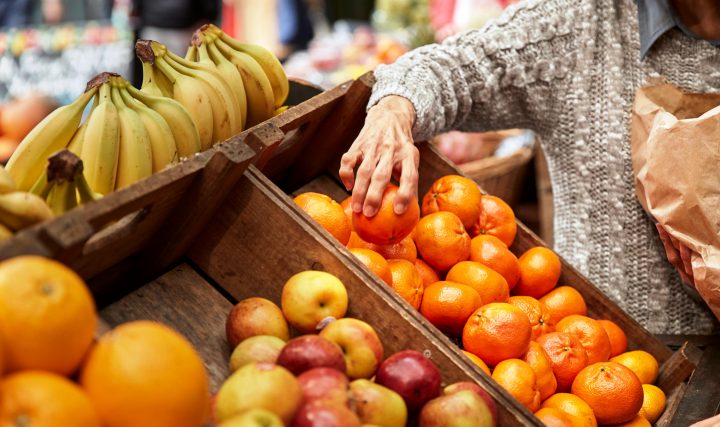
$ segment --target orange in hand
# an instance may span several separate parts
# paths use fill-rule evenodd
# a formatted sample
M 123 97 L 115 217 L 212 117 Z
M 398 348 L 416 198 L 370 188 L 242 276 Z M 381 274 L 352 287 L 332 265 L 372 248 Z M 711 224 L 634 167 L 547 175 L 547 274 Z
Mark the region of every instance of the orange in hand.
M 518 359 L 509 359 L 499 362 L 493 371 L 492 378 L 514 397 L 531 411 L 535 411 L 540 407 L 541 401 L 540 391 L 538 389 L 535 373 L 527 363 Z
M 473 226 L 479 217 L 481 204 L 481 193 L 476 183 L 470 179 L 457 175 L 447 175 L 435 181 L 423 198 L 422 203 L 422 215 L 425 216 L 429 214 L 441 211 L 447 211 L 456 214 L 463 224 L 466 230 Z
M 476 355 L 492 367 L 503 360 L 513 358 L 518 358 L 525 354 L 529 346 L 531 331 L 531 327 L 527 317 L 519 308 L 506 303 L 490 303 L 481 307 L 470 316 L 463 330 L 462 339 L 464 349 Z
M 480 295 L 484 303 L 497 302 L 506 302 L 509 296 L 509 291 L 506 280 L 498 273 L 486 266 L 476 262 L 470 261 L 461 261 L 453 266 L 447 274 L 446 279 L 452 281 L 465 284 L 474 288 Z
M 510 290 L 514 288 L 520 277 L 520 271 L 517 257 L 510 251 L 504 243 L 494 236 L 485 234 L 474 237 L 471 241 L 471 247 L 470 260 L 483 264 L 501 274 L 505 279 Z
M 590 365 L 579 372 L 572 385 L 572 392 L 586 402 L 592 409 L 599 424 L 615 424 L 632 420 L 638 413 L 642 407 L 643 401 L 643 391 L 642 386 L 636 375 L 628 368 L 616 362 L 601 362 Z
M 387 261 L 391 272 L 392 280 L 392 288 L 404 299 L 416 309 L 420 307 L 421 302 L 423 298 L 424 286 L 420 275 L 411 262 L 401 259 L 392 259 Z
M 547 427 L 574 427 L 572 418 L 563 412 L 557 409 L 553 408 L 546 407 L 538 410 L 534 415 Z
M 470 231 L 472 236 L 487 234 L 492 235 L 500 239 L 506 246 L 510 247 L 515 237 L 517 230 L 517 226 L 514 213 L 510 206 L 501 199 L 495 196 L 483 195 L 481 199 L 481 206 L 480 213 L 475 224 Z
M 406 211 L 400 215 L 395 214 L 393 203 L 398 190 L 397 186 L 389 184 L 383 194 L 380 206 L 375 216 L 371 217 L 367 217 L 362 213 L 353 213 L 352 227 L 359 236 L 364 240 L 368 242 L 380 245 L 385 245 L 399 242 L 412 232 L 419 219 L 420 210 L 416 198 L 411 200 Z
M 531 340 L 535 340 L 541 335 L 551 332 L 555 330 L 554 326 L 551 321 L 544 304 L 534 298 L 526 296 L 511 296 L 507 302 L 519 308 L 527 315 L 532 327 L 532 331 Z
M 389 285 L 392 285 L 392 276 L 387 261 L 378 253 L 369 249 L 357 248 L 349 248 L 350 252 L 354 255 L 374 273 Z
M 342 207 L 335 201 L 326 195 L 312 192 L 307 192 L 299 195 L 294 198 L 294 202 L 314 220 L 339 241 L 343 246 L 348 243 L 352 229 L 351 224 L 348 220 Z
M 555 408 L 568 415 L 573 421 L 573 427 L 597 427 L 597 422 L 591 407 L 584 401 L 575 395 L 568 393 L 556 393 L 543 402 L 541 408 Z
M 440 279 L 436 271 L 421 259 L 416 259 L 414 264 L 420 275 L 423 280 L 423 282 L 426 287 L 433 283 L 439 281 Z
M 461 261 L 468 259 L 470 252 L 470 237 L 466 232 L 459 218 L 454 213 L 442 211 L 425 216 L 418 222 L 415 233 L 415 242 L 418 250 L 424 261 L 436 270 L 442 272 L 449 270 L 452 266 Z
M 531 296 L 535 298 L 540 298 L 556 286 L 561 273 L 561 264 L 557 255 L 550 249 L 543 247 L 534 247 L 525 252 L 518 260 L 520 269 L 520 278 L 518 284 L 513 290 L 514 294 Z
M 552 321 L 556 324 L 563 318 L 571 314 L 587 315 L 587 309 L 586 304 L 581 294 L 575 289 L 569 286 L 559 286 L 538 299 L 544 303 L 551 316 Z
M 556 331 L 570 334 L 576 337 L 585 349 L 588 357 L 588 364 L 607 361 L 610 356 L 610 342 L 606 332 L 600 324 L 595 320 L 585 316 L 579 315 L 571 315 L 562 319 L 555 327 Z
M 538 342 L 530 341 L 528 350 L 522 358 L 526 362 L 527 362 L 536 374 L 538 385 L 542 400 L 546 399 L 554 393 L 557 389 L 557 382 L 552 369 L 552 362 Z
M 587 354 L 579 340 L 570 334 L 559 332 L 553 332 L 540 336 L 537 340 L 549 358 L 552 364 L 552 369 L 557 381 L 557 391 L 565 391 L 569 390 L 575 377 L 581 370 L 587 366 Z
M 472 287 L 462 284 L 449 281 L 438 281 L 425 288 L 420 308 L 420 313 L 439 329 L 445 333 L 455 336 L 460 335 L 467 320 L 482 303 L 480 295 Z
M 598 322 L 605 330 L 610 340 L 611 352 L 610 356 L 613 357 L 619 355 L 627 350 L 627 338 L 625 333 L 618 325 L 613 322 L 609 320 L 598 320 Z
M 469 352 L 465 350 L 461 350 L 469 359 L 478 366 L 480 367 L 480 369 L 489 375 L 491 375 L 491 372 L 489 368 L 485 362 L 481 359 L 472 353 Z

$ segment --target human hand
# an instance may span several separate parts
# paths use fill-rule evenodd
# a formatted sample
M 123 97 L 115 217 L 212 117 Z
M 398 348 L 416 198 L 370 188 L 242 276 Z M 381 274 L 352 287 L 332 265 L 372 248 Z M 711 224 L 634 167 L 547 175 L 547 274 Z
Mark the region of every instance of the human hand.
M 365 216 L 371 217 L 377 213 L 384 191 L 393 176 L 398 180 L 400 185 L 394 201 L 394 211 L 398 214 L 404 213 L 413 197 L 417 196 L 419 153 L 412 140 L 412 128 L 415 117 L 415 111 L 411 101 L 399 96 L 387 96 L 369 110 L 363 128 L 349 150 L 342 157 L 339 174 L 346 189 L 352 190 L 352 208 L 355 213 L 363 212 Z M 353 170 L 358 167 L 356 176 Z
M 716 416 L 704 420 L 698 421 L 698 422 L 691 425 L 690 427 L 716 427 L 720 426 L 720 415 L 716 415 Z
M 61 0 L 42 0 L 42 11 L 45 23 L 57 23 L 61 21 L 63 17 L 64 13 L 64 8 Z
M 694 289 L 695 285 L 691 263 L 691 257 L 692 251 L 673 237 L 669 235 L 665 229 L 658 223 L 655 223 L 662 242 L 669 262 L 676 268 L 684 283 L 690 286 Z

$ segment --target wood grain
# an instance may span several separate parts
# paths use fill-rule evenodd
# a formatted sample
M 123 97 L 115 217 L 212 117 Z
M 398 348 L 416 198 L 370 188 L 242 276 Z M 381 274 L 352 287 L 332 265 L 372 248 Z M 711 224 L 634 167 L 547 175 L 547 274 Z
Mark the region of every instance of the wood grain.
M 720 343 L 714 343 L 706 348 L 696 369 L 693 373 L 687 385 L 683 400 L 679 404 L 670 426 L 675 427 L 685 427 L 691 424 L 718 414 L 720 410 Z

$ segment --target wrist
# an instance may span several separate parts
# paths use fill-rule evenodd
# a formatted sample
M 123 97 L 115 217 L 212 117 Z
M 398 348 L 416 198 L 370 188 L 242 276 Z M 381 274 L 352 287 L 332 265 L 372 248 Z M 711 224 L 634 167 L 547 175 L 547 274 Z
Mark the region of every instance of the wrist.
M 370 109 L 370 114 L 374 111 L 381 111 L 383 115 L 390 113 L 397 117 L 399 121 L 411 129 L 415 121 L 416 113 L 414 106 L 407 98 L 396 95 L 391 95 L 381 98 L 376 105 Z

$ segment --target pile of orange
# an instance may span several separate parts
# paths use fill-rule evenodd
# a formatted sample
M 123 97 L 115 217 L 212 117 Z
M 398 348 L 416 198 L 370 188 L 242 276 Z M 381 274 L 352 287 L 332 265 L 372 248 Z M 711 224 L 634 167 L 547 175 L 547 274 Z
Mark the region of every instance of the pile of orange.
M 630 422 L 655 422 L 665 408 L 665 394 L 653 384 L 658 374 L 658 362 L 645 351 L 627 351 L 627 338 L 621 328 L 611 320 L 597 320 L 587 317 L 587 307 L 583 296 L 571 286 L 559 286 L 562 265 L 558 256 L 546 247 L 531 247 L 516 256 L 511 250 L 517 230 L 514 212 L 502 199 L 481 193 L 474 181 L 452 174 L 438 179 L 423 197 L 420 205 L 415 201 L 404 215 L 395 215 L 392 202 L 398 187 L 390 185 L 386 191 L 377 215 L 367 218 L 349 209 L 350 197 L 339 204 L 330 198 L 318 220 L 333 236 L 344 235 L 348 223 L 352 230 L 347 241 L 340 240 L 372 271 L 382 278 L 401 296 L 444 333 L 461 339 L 465 354 L 513 396 L 549 425 L 592 426 Z
M 180 335 L 162 324 L 146 321 L 125 323 L 96 339 L 97 315 L 93 299 L 83 280 L 71 270 L 55 261 L 36 256 L 23 256 L 0 262 L 0 426 L 56 426 L 95 427 L 115 425 L 129 426 L 198 426 L 206 422 L 209 406 L 209 384 L 204 364 L 192 346 Z

